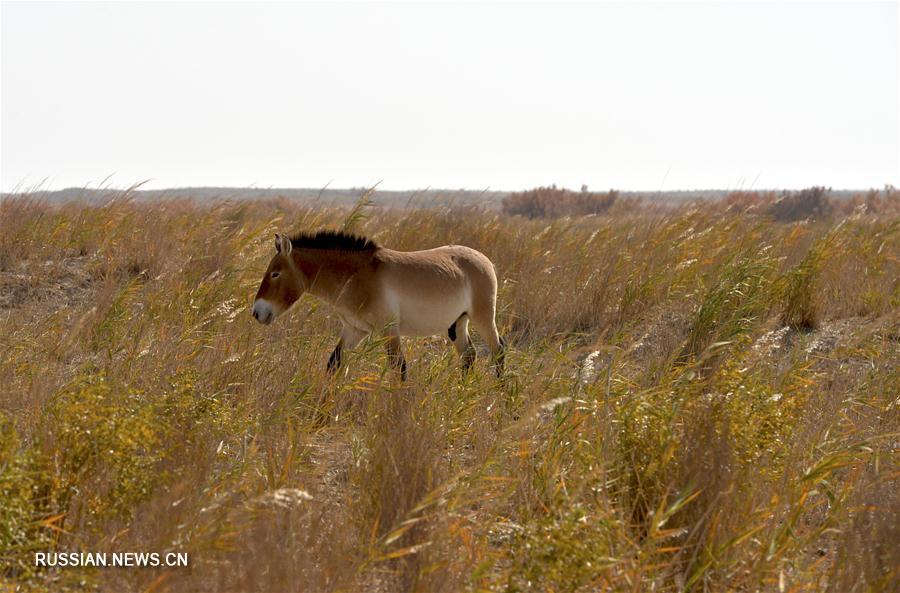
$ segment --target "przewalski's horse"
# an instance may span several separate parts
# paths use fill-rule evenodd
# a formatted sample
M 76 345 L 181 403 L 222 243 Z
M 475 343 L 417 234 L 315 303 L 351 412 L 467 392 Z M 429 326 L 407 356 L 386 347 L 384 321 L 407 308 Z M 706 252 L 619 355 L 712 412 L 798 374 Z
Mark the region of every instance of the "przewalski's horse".
M 427 336 L 446 333 L 460 355 L 463 368 L 468 370 L 477 355 L 468 335 L 469 319 L 490 347 L 494 369 L 499 377 L 503 369 L 505 346 L 497 331 L 495 320 L 497 280 L 493 264 L 484 254 L 464 246 L 450 245 L 422 251 L 405 252 L 388 249 L 366 238 L 335 231 L 320 231 L 313 234 L 302 234 L 292 237 L 275 234 L 275 253 L 262 280 L 252 308 L 252 317 L 267 325 L 291 306 L 306 291 L 330 303 L 343 323 L 341 337 L 328 362 L 327 369 L 332 374 L 340 366 L 344 349 L 354 348 L 367 334 L 377 332 L 387 337 L 387 349 L 391 363 L 400 370 L 402 380 L 406 378 L 406 364 L 401 348 L 400 336 Z

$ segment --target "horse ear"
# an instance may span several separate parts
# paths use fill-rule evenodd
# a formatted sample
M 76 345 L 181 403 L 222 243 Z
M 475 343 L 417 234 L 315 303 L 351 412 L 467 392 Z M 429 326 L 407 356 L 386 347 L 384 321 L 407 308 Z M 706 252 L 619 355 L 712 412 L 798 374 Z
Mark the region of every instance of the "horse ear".
M 280 253 L 281 251 L 281 237 L 277 232 L 274 237 L 275 241 L 275 247 L 276 253 Z
M 280 249 L 277 250 L 283 255 L 287 256 L 291 253 L 292 249 L 292 243 L 289 237 L 285 235 L 280 235 Z

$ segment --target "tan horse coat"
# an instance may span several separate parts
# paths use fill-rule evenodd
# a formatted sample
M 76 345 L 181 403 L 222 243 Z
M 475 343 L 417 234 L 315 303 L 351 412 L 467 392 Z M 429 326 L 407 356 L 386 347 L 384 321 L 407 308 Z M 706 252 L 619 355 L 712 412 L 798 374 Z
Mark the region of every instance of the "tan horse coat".
M 331 304 L 343 323 L 341 338 L 328 363 L 329 370 L 333 371 L 340 365 L 342 349 L 353 347 L 372 332 L 388 336 L 388 349 L 392 362 L 405 378 L 405 363 L 400 344 L 400 336 L 448 335 L 462 359 L 464 368 L 468 368 L 475 359 L 475 352 L 468 335 L 469 319 L 491 349 L 495 368 L 499 375 L 503 364 L 504 345 L 497 331 L 495 320 L 497 280 L 493 264 L 485 255 L 468 247 L 452 245 L 421 251 L 405 252 L 388 249 L 364 238 L 336 232 L 325 231 L 291 238 L 276 235 L 276 250 L 261 284 L 253 306 L 253 317 L 266 325 L 287 309 L 306 291 Z

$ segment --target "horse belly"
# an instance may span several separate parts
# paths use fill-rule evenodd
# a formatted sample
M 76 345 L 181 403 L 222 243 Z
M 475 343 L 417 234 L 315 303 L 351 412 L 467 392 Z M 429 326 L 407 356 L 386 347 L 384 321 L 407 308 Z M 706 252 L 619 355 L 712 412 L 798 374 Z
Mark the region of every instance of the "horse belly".
M 449 328 L 468 308 L 470 303 L 470 292 L 466 289 L 453 291 L 425 298 L 417 295 L 397 294 L 398 316 L 398 329 L 402 335 L 417 336 L 446 335 Z

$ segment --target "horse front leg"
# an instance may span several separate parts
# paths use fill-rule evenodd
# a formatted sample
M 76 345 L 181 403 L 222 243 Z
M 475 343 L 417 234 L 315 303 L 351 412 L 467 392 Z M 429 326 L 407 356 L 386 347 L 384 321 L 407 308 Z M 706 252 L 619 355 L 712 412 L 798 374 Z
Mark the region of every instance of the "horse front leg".
M 401 381 L 406 381 L 407 375 L 407 365 L 402 350 L 402 346 L 399 332 L 390 331 L 386 335 L 388 339 L 386 347 L 391 366 L 399 369 L 400 373 Z
M 329 358 L 326 369 L 329 375 L 333 375 L 342 366 L 343 352 L 346 349 L 352 349 L 365 337 L 366 333 L 346 324 L 342 328 L 341 336 L 335 348 Z

